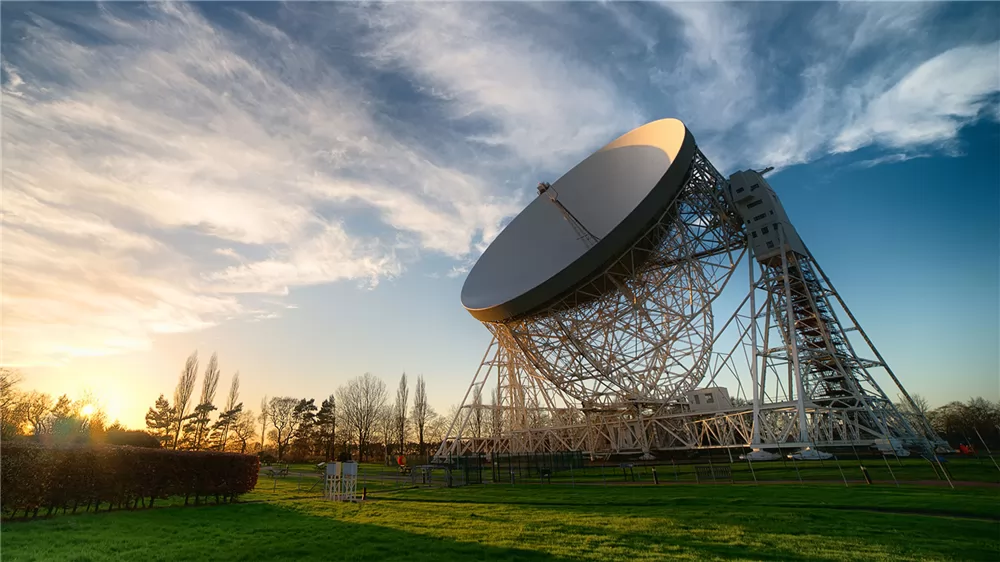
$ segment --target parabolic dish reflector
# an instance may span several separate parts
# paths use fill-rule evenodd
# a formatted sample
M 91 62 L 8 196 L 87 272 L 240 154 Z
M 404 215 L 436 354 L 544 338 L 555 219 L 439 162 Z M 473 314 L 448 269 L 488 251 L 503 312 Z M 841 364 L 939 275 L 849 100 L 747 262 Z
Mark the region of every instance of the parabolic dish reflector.
M 638 267 L 646 256 L 635 244 L 674 200 L 684 183 L 696 149 L 694 138 L 683 123 L 676 119 L 663 119 L 646 124 L 627 133 L 597 151 L 552 184 L 513 219 L 491 244 L 470 271 L 461 293 L 462 304 L 478 321 L 501 322 L 541 311 L 586 284 L 588 293 L 595 297 L 615 286 L 599 279 L 609 264 L 618 260 Z M 636 252 L 635 260 L 619 260 L 625 252 Z M 591 235 L 582 237 L 580 226 Z

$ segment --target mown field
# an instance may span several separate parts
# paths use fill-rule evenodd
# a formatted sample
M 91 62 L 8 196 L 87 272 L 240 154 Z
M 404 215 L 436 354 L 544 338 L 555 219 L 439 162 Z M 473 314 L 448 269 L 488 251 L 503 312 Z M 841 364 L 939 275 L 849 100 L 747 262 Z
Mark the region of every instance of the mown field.
M 648 482 L 603 486 L 608 474 L 563 484 L 487 484 L 457 488 L 411 488 L 392 478 L 392 471 L 364 465 L 369 500 L 359 504 L 337 504 L 322 500 L 306 465 L 280 479 L 261 478 L 257 489 L 238 504 L 63 515 L 44 520 L 4 522 L 0 537 L 0 557 L 4 560 L 289 560 L 645 560 L 683 559 L 858 560 L 1000 560 L 1000 488 L 993 486 L 951 488 L 904 483 L 850 484 L 691 484 L 679 480 L 655 486 Z M 967 475 L 982 469 L 988 483 L 991 475 L 981 464 L 968 464 Z M 775 480 L 786 480 L 784 472 L 775 466 Z M 907 466 L 896 470 L 907 475 Z
M 846 483 L 852 486 L 866 483 L 862 466 L 875 484 L 909 484 L 948 485 L 940 466 L 919 458 L 893 459 L 877 458 L 847 459 L 802 462 L 780 461 L 748 463 L 744 462 L 721 462 L 675 463 L 660 461 L 623 470 L 618 463 L 597 464 L 558 472 L 545 479 L 540 478 L 537 471 L 531 472 L 523 465 L 513 484 L 615 485 L 628 484 L 669 484 L 698 483 L 695 466 L 729 467 L 732 476 L 726 482 L 739 484 L 770 483 Z M 988 456 L 980 459 L 953 457 L 943 464 L 950 478 L 958 484 L 981 483 L 1000 485 L 1000 470 Z M 374 490 L 407 486 L 412 482 L 412 477 L 400 475 L 397 467 L 364 463 L 359 473 L 359 487 L 366 486 Z M 302 488 L 309 488 L 321 474 L 312 464 L 289 465 L 290 474 L 285 480 L 299 481 Z M 492 480 L 493 470 L 488 465 L 482 469 L 482 480 Z M 261 491 L 272 485 L 274 480 L 264 476 L 258 486 Z M 504 467 L 498 480 L 506 485 L 510 483 Z M 433 479 L 435 484 L 443 484 L 443 473 L 435 472 Z M 465 476 L 455 475 L 457 481 Z

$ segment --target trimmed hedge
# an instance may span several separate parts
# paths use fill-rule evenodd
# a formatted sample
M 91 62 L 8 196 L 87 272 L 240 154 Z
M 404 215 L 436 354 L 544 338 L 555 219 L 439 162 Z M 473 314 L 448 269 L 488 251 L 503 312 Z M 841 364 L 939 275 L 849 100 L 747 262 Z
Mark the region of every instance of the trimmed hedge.
M 152 507 L 157 499 L 184 497 L 186 506 L 193 498 L 195 505 L 213 496 L 216 502 L 231 501 L 255 488 L 260 463 L 256 456 L 220 452 L 180 451 L 124 446 L 107 446 L 64 448 L 51 448 L 25 443 L 5 444 L 0 447 L 0 512 L 6 517 L 47 515 L 57 510 L 100 509 Z

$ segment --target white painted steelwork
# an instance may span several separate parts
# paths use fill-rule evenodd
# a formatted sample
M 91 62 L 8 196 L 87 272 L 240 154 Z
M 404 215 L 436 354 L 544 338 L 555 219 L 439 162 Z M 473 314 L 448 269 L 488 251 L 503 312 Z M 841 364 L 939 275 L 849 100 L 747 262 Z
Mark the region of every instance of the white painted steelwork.
M 767 460 L 790 454 L 803 460 L 828 458 L 822 447 L 870 447 L 895 454 L 946 445 L 922 417 L 915 422 L 900 413 L 879 384 L 893 384 L 906 400 L 913 402 L 796 232 L 774 192 L 761 173 L 746 169 L 724 179 L 695 145 L 686 127 L 683 140 L 692 144 L 691 155 L 678 187 L 644 230 L 619 247 L 615 256 L 583 279 L 564 281 L 555 297 L 528 311 L 504 306 L 524 293 L 497 291 L 490 295 L 505 313 L 484 319 L 470 307 L 494 337 L 435 458 L 439 462 L 470 452 L 523 453 L 576 450 L 595 456 L 632 453 L 649 459 L 657 451 L 727 448 L 748 448 L 747 458 Z M 749 279 L 742 301 L 718 324 L 712 307 L 730 282 L 738 266 L 746 268 Z M 581 244 L 571 261 L 592 255 L 580 239 L 581 225 L 567 224 L 565 230 Z M 498 393 L 496 405 L 484 405 L 475 395 L 488 396 L 491 386 Z M 471 431 L 470 423 L 489 418 L 488 431 Z M 554 216 L 572 223 L 548 198 Z

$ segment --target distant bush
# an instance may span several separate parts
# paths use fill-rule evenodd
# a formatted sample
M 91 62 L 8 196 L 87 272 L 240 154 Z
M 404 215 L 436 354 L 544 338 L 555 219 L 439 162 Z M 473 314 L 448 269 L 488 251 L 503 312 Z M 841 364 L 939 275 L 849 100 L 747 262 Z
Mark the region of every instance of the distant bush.
M 5 517 L 37 515 L 42 511 L 47 515 L 56 510 L 98 509 L 102 507 L 135 509 L 142 503 L 143 507 L 152 507 L 156 499 L 184 497 L 186 506 L 193 496 L 195 505 L 203 499 L 214 497 L 216 502 L 231 501 L 255 488 L 260 463 L 255 456 L 230 453 L 183 451 L 124 446 L 53 448 L 24 443 L 4 443 L 0 449 L 1 464 L 0 469 L 0 511 Z
M 107 431 L 104 437 L 105 443 L 109 445 L 130 446 L 148 448 L 162 448 L 160 441 L 152 435 L 144 431 L 132 430 L 121 430 L 113 429 Z

